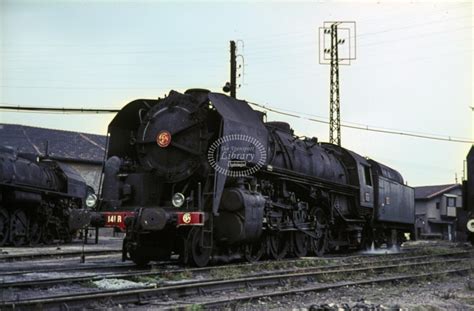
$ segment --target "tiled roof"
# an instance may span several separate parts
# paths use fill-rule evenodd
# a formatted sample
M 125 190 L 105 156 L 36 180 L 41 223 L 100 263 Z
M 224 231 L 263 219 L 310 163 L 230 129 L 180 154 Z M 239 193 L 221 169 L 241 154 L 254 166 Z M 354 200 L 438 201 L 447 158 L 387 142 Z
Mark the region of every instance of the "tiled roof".
M 415 199 L 430 199 L 443 194 L 449 191 L 457 188 L 461 188 L 461 184 L 447 184 L 445 185 L 439 185 L 427 186 L 415 187 Z
M 33 153 L 38 154 L 45 154 L 45 150 L 46 142 L 48 142 L 48 154 L 53 158 L 61 158 L 66 160 L 75 161 L 95 162 L 96 163 L 103 161 L 106 142 L 106 137 L 101 135 L 89 134 L 76 132 L 42 128 L 11 124 L 0 124 L 0 145 L 13 148 L 19 152 Z

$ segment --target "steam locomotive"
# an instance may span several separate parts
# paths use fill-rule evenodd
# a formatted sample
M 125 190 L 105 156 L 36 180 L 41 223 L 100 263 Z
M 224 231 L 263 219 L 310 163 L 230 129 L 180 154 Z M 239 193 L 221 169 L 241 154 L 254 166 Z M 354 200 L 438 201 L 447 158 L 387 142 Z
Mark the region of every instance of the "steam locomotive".
M 474 146 L 472 146 L 466 158 L 467 168 L 467 179 L 463 183 L 463 198 L 464 200 L 463 205 L 468 213 L 468 220 L 466 230 L 468 239 L 474 246 Z
M 413 232 L 414 218 L 414 189 L 405 185 L 402 177 L 396 170 L 336 145 L 318 142 L 317 138 L 298 137 L 286 122 L 264 122 L 264 114 L 251 108 L 247 102 L 202 89 L 190 89 L 183 94 L 172 90 L 167 97 L 157 100 L 141 99 L 130 102 L 113 119 L 108 129 L 110 135 L 101 194 L 101 210 L 126 223 L 126 235 L 123 244 L 124 259 L 130 259 L 140 266 L 154 260 L 169 259 L 171 254 L 178 254 L 183 263 L 199 266 L 207 265 L 211 257 L 218 255 L 240 256 L 253 262 L 264 256 L 278 260 L 288 255 L 301 257 L 311 253 L 319 256 L 330 250 L 341 250 L 385 243 L 389 246 L 402 244 L 406 232 Z
M 34 245 L 40 243 L 49 244 L 55 240 L 62 240 L 68 243 L 71 239 L 73 232 L 88 224 L 90 215 L 87 208 L 93 208 L 97 200 L 92 188 L 88 187 L 82 177 L 72 168 L 64 164 L 29 153 L 18 153 L 9 148 L 0 146 L 0 246 L 8 245 L 19 246 L 27 244 Z

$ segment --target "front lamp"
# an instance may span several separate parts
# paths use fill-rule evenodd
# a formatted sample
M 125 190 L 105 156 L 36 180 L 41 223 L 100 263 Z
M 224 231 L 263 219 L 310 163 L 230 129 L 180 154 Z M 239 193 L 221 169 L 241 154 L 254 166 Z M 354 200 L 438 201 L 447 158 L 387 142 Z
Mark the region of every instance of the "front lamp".
M 469 232 L 474 233 L 474 219 L 472 219 L 467 222 L 467 227 L 468 231 L 471 231 Z
M 86 207 L 91 208 L 92 208 L 96 205 L 97 201 L 97 196 L 95 194 L 91 193 L 90 192 L 87 196 L 85 201 Z
M 177 208 L 179 208 L 184 204 L 185 200 L 185 196 L 181 193 L 177 192 L 179 193 L 175 193 L 172 198 L 172 205 Z

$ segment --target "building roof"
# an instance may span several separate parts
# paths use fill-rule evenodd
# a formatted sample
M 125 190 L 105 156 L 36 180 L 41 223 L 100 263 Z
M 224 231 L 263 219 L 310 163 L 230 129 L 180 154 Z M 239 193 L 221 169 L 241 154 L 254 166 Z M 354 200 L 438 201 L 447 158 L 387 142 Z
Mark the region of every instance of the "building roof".
M 462 188 L 460 184 L 447 184 L 445 185 L 438 185 L 428 186 L 414 187 L 415 191 L 415 200 L 417 200 L 430 199 L 444 194 L 445 193 L 458 188 Z
M 12 148 L 18 152 L 31 153 L 44 155 L 46 150 L 46 141 L 48 144 L 48 155 L 54 159 L 65 161 L 99 164 L 103 161 L 104 157 L 106 141 L 106 136 L 76 132 L 34 127 L 14 124 L 0 124 L 0 145 Z

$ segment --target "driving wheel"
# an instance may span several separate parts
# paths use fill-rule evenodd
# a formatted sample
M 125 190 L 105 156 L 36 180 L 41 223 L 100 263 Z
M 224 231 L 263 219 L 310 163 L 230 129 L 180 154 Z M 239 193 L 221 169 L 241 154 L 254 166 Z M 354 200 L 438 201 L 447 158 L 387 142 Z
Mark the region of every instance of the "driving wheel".
M 309 247 L 309 239 L 308 235 L 303 232 L 294 232 L 293 235 L 293 251 L 295 256 L 298 257 L 303 257 L 307 255 Z
M 290 244 L 287 235 L 281 232 L 274 232 L 276 233 L 272 233 L 267 236 L 267 244 L 268 254 L 270 258 L 274 259 L 279 260 L 283 258 L 287 255 L 289 248 Z
M 325 212 L 320 208 L 316 208 L 312 213 L 313 222 L 314 228 L 313 232 L 315 236 L 311 240 L 312 248 L 314 252 L 317 256 L 322 256 L 326 252 L 328 241 L 328 227 L 329 223 Z
M 259 261 L 264 253 L 264 244 L 260 242 L 257 242 L 253 243 L 249 243 L 245 245 L 244 250 L 244 255 L 245 259 L 249 262 L 255 262 Z
M 24 210 L 19 208 L 15 209 L 11 215 L 10 224 L 10 237 L 11 241 L 14 246 L 19 246 L 24 245 L 27 241 L 28 223 L 28 219 Z

